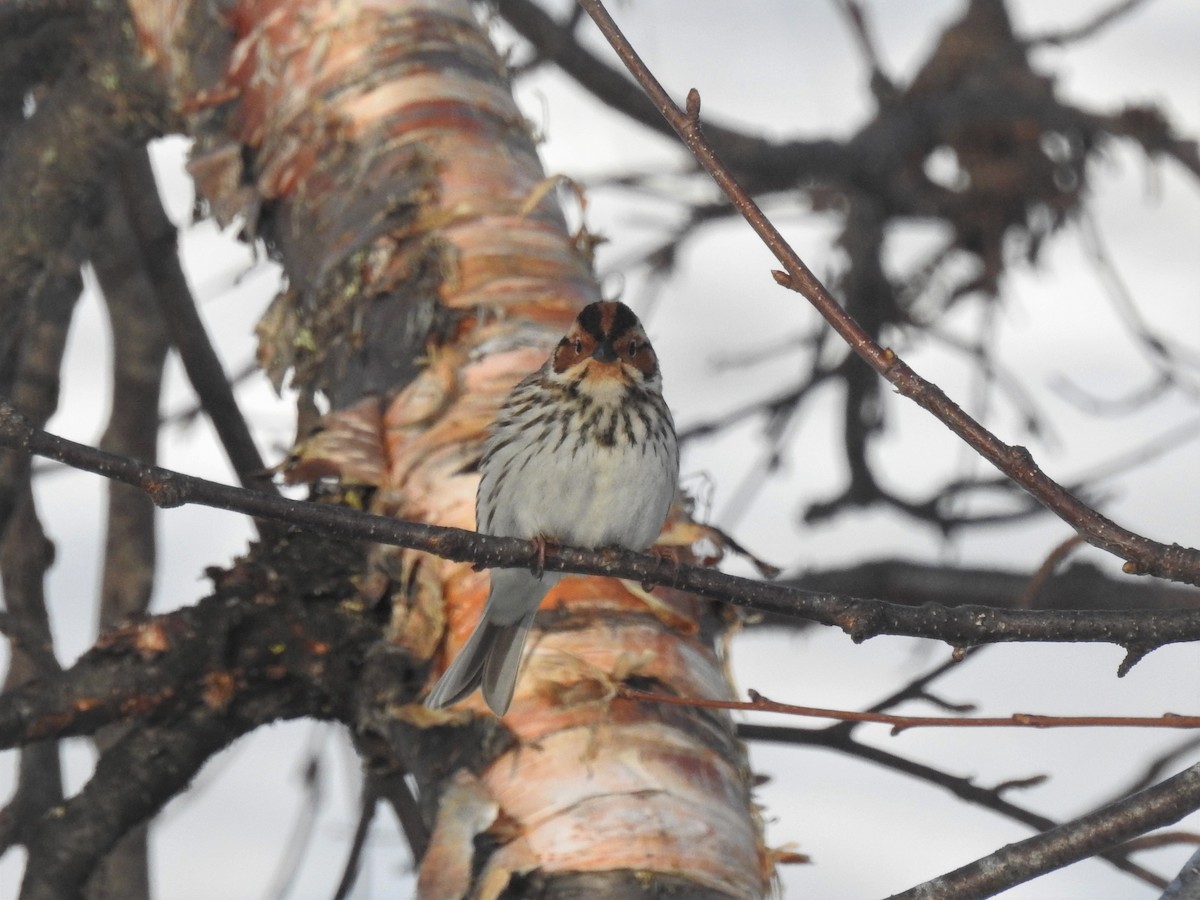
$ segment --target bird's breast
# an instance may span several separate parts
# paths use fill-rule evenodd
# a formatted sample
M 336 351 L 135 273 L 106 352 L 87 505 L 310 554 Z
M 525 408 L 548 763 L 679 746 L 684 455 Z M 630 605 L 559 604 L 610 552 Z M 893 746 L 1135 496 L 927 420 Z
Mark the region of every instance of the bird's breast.
M 615 545 L 641 550 L 651 544 L 660 531 L 675 490 L 677 466 L 669 425 L 665 431 L 649 414 L 621 406 L 592 405 L 578 409 L 573 416 L 534 418 L 509 435 L 498 433 L 484 465 L 479 500 L 482 527 L 488 526 L 482 516 L 490 517 L 490 533 L 527 538 L 542 535 L 573 546 L 596 547 Z

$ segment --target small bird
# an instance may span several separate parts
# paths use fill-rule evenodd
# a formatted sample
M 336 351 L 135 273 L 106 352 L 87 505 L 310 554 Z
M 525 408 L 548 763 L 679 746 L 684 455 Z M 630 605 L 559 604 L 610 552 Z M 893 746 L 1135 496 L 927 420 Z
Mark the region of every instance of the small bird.
M 661 530 L 675 493 L 678 476 L 678 449 L 672 416 L 662 396 L 660 372 L 656 356 L 636 315 L 620 301 L 599 301 L 585 307 L 544 365 L 521 381 L 504 402 L 483 448 L 476 502 L 477 529 L 480 533 L 534 540 L 542 551 L 548 542 L 593 549 L 610 546 L 642 551 L 651 545 Z M 493 569 L 491 588 L 481 619 L 462 651 L 439 679 L 424 703 L 431 708 L 442 708 L 463 699 L 481 684 L 485 701 L 498 716 L 510 707 L 527 635 L 543 597 L 563 575 L 539 570 Z

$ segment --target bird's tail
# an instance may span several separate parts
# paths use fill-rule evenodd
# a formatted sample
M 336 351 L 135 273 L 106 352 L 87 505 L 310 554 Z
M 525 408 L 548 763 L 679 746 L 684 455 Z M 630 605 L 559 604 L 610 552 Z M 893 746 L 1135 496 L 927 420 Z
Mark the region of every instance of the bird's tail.
M 428 708 L 442 708 L 462 700 L 481 684 L 485 701 L 497 715 L 503 715 L 511 703 L 527 636 L 541 600 L 557 578 L 549 576 L 543 581 L 526 570 L 493 570 L 492 588 L 481 619 L 468 641 L 435 685 L 425 701 Z

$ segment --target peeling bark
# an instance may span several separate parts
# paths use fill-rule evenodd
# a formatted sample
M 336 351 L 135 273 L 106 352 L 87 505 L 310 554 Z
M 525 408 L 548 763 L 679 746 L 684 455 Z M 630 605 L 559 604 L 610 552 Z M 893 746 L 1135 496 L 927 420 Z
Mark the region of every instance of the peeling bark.
M 508 86 L 507 73 L 469 3 L 426 1 L 373 5 L 274 2 L 234 3 L 224 12 L 229 36 L 215 41 L 197 6 L 133 3 L 142 43 L 177 97 L 198 141 L 190 167 L 220 221 L 240 220 L 282 260 L 290 281 L 260 325 L 260 361 L 278 385 L 288 374 L 305 399 L 325 394 L 333 408 L 297 447 L 287 470 L 295 481 L 323 478 L 327 495 L 406 519 L 472 528 L 479 445 L 507 390 L 538 365 L 583 304 L 599 298 L 585 235 L 570 235 Z M 566 890 L 582 878 L 600 892 L 673 889 L 693 895 L 743 897 L 762 895 L 771 872 L 750 798 L 750 776 L 728 717 L 711 712 L 677 713 L 614 699 L 616 685 L 628 680 L 711 697 L 731 692 L 712 642 L 727 621 L 713 604 L 673 591 L 652 592 L 604 578 L 568 579 L 548 595 L 512 711 L 498 727 L 477 703 L 436 714 L 414 704 L 421 688 L 465 638 L 486 596 L 487 574 L 413 551 L 378 548 L 361 584 L 364 599 L 390 610 L 389 652 L 374 655 L 364 676 L 364 700 L 354 725 L 382 757 L 398 758 L 419 781 L 422 807 L 435 827 L 421 870 L 422 897 L 498 896 L 500 891 Z

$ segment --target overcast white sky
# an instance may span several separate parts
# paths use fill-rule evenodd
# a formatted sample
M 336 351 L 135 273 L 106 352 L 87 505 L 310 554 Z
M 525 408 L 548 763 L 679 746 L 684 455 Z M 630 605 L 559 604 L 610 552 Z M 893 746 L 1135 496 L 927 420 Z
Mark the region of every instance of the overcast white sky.
M 697 86 L 707 116 L 777 136 L 848 134 L 871 113 L 862 63 L 833 2 L 660 0 L 614 4 L 612 11 L 656 73 L 678 98 Z M 792 843 L 816 863 L 783 871 L 784 895 L 853 900 L 888 895 L 1029 834 L 1027 830 L 928 787 L 827 753 L 754 746 L 753 767 L 774 779 L 761 792 L 772 844 Z M 269 728 L 238 744 L 205 770 L 195 791 L 171 806 L 154 835 L 155 882 L 163 898 L 265 898 L 298 808 L 305 753 L 317 747 L 328 780 L 315 838 L 289 899 L 331 897 L 356 816 L 354 756 L 333 729 L 305 722 Z M 1052 242 L 1038 271 L 1015 270 L 999 317 L 998 350 L 1058 426 L 1059 444 L 1047 447 L 1021 433 L 1011 409 L 999 402 L 990 421 L 1003 439 L 1028 444 L 1049 474 L 1067 480 L 1200 416 L 1197 397 L 1175 396 L 1125 417 L 1095 421 L 1048 389 L 1063 376 L 1101 396 L 1120 396 L 1145 381 L 1150 370 L 1126 335 L 1074 229 Z M 957 560 L 1031 571 L 1069 531 L 1050 517 L 944 542 L 938 534 L 879 511 L 847 514 L 811 530 L 797 524 L 802 506 L 835 493 L 841 483 L 834 396 L 815 402 L 796 430 L 783 470 L 737 517 L 728 516 L 743 476 L 759 463 L 756 422 L 690 450 L 683 471 L 712 480 L 711 516 L 764 557 L 796 571 L 886 556 Z M 708 228 L 683 254 L 679 272 L 648 309 L 638 277 L 608 279 L 643 314 L 664 367 L 667 396 L 681 426 L 770 393 L 800 368 L 786 356 L 742 371 L 716 371 L 719 358 L 812 328 L 816 314 L 769 279 L 770 258 L 744 225 L 734 221 Z M 1099 229 L 1150 326 L 1200 350 L 1200 189 L 1170 164 L 1150 168 L 1116 145 L 1093 174 Z M 1114 647 L 992 648 L 941 686 L 950 700 L 978 702 L 981 714 L 1195 712 L 1200 677 L 1196 647 L 1159 650 L 1121 681 L 1113 676 L 1122 652 Z M 914 731 L 892 739 L 880 727 L 871 741 L 986 784 L 1048 772 L 1048 783 L 1009 798 L 1055 818 L 1082 812 L 1138 775 L 1136 761 L 1181 741 L 1180 735 L 1126 732 Z M 1200 11 L 1193 0 L 1157 0 L 1087 44 L 1036 56 L 1066 95 L 1100 111 L 1133 100 L 1159 103 L 1185 135 L 1200 135 L 1200 67 L 1195 50 Z M 734 641 L 732 667 L 738 687 L 809 705 L 856 708 L 870 703 L 947 656 L 941 645 L 881 638 L 858 647 L 836 633 L 750 634 Z M 187 144 L 174 138 L 155 148 L 165 201 L 181 226 L 186 268 L 228 371 L 240 371 L 254 355 L 253 324 L 278 286 L 277 273 L 206 223 L 186 226 L 192 191 L 182 169 Z M 521 84 L 521 106 L 546 134 L 545 166 L 580 179 L 683 160 L 675 146 L 619 119 L 549 69 Z M 38 502 L 60 554 L 49 584 L 60 659 L 68 663 L 92 643 L 101 541 L 103 484 L 91 476 L 60 472 L 43 480 Z M 1151 537 L 1200 546 L 1195 443 L 1168 453 L 1112 486 L 1104 511 Z M 250 529 L 238 517 L 200 507 L 161 514 L 162 570 L 154 604 L 162 611 L 204 596 L 203 567 L 228 561 L 243 549 Z M 96 442 L 107 415 L 108 338 L 99 302 L 90 294 L 76 314 L 61 412 L 49 427 L 77 440 Z M 898 397 L 889 409 L 890 439 L 878 454 L 892 484 L 910 493 L 972 463 L 948 431 Z M 866 2 L 889 73 L 903 82 L 960 2 Z M 653 235 L 665 208 L 601 190 L 590 198 L 588 226 L 609 236 L 597 262 L 606 275 Z M 1014 898 L 1154 897 L 1156 893 L 1098 863 L 1086 863 L 1007 894 Z M 409 860 L 389 816 L 382 814 L 355 898 L 404 897 Z M 277 459 L 292 437 L 289 407 L 254 377 L 238 391 L 268 457 Z M 163 463 L 194 474 L 230 480 L 206 423 L 167 435 Z M 829 271 L 838 221 L 795 208 L 778 222 L 815 272 Z M 973 394 L 963 365 L 931 346 L 905 346 L 908 361 L 966 405 Z M 1013 3 L 1018 27 L 1033 31 L 1076 24 L 1105 6 L 1104 2 Z M 172 361 L 165 412 L 179 411 L 192 403 L 178 366 Z M 91 751 L 74 741 L 65 757 L 72 787 L 87 777 Z M 0 861 L 0 896 L 14 895 L 22 860 L 13 852 Z M 902 267 L 925 237 L 895 234 L 893 264 Z M 971 336 L 978 319 L 966 309 L 945 326 Z M 1158 870 L 1171 874 L 1188 853 L 1160 851 Z M 1114 573 L 1118 562 L 1087 551 L 1082 555 Z M 13 754 L 5 755 L 0 784 L 11 784 Z

